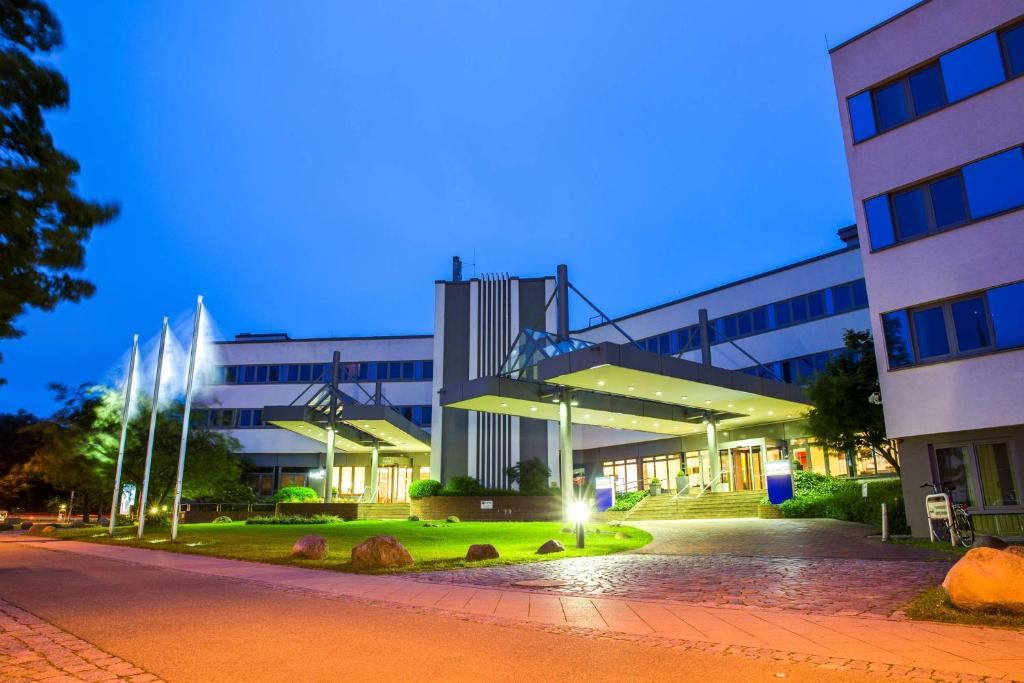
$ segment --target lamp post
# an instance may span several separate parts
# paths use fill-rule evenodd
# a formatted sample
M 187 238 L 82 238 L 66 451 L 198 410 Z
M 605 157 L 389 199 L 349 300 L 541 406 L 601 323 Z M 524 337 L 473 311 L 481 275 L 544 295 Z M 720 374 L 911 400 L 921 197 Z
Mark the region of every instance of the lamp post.
M 152 399 L 151 416 L 144 467 L 142 491 L 138 504 L 139 520 L 137 535 L 139 539 L 143 538 L 145 522 L 146 508 L 148 500 L 148 493 L 159 401 L 159 396 L 164 355 L 169 330 L 168 325 L 168 319 L 165 315 L 163 319 L 158 351 Z
M 121 477 L 125 447 L 133 389 L 135 365 L 138 347 L 138 334 L 134 334 L 124 393 L 122 423 L 117 460 L 116 465 L 108 532 L 110 536 L 114 535 L 115 522 L 118 509 L 118 501 L 120 494 Z
M 183 413 L 182 429 L 173 505 L 171 512 L 171 543 L 177 542 L 180 503 L 182 495 L 183 476 L 187 447 L 195 370 L 198 348 L 200 341 L 200 333 L 203 308 L 203 297 L 198 295 L 194 322 L 194 326 L 187 375 L 185 399 Z

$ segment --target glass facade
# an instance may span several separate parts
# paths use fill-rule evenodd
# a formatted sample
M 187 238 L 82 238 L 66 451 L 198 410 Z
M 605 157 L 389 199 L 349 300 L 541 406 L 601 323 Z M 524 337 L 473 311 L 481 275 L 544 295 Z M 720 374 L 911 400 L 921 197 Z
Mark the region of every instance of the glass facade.
M 218 366 L 215 370 L 214 384 L 261 384 L 330 382 L 332 363 L 307 363 L 303 364 L 240 365 Z M 339 382 L 410 381 L 428 381 L 433 379 L 433 360 L 417 360 L 415 361 L 373 361 L 353 363 L 342 363 L 339 367 Z
M 1017 471 L 1009 444 L 1001 441 L 980 441 L 976 442 L 933 446 L 933 463 L 940 482 L 952 488 L 951 497 L 954 503 L 967 505 L 976 510 L 997 509 L 1021 505 L 1021 473 Z
M 1024 23 L 1000 31 L 986 34 L 931 61 L 909 74 L 849 97 L 847 101 L 854 143 L 858 143 L 985 90 L 1024 73 Z
M 239 409 L 198 409 L 193 412 L 193 422 L 213 428 L 225 428 L 242 429 L 269 427 L 273 426 L 263 422 L 262 409 L 254 408 L 241 408 Z M 410 421 L 421 427 L 429 428 L 432 420 L 432 407 L 428 405 L 394 405 L 390 407 Z

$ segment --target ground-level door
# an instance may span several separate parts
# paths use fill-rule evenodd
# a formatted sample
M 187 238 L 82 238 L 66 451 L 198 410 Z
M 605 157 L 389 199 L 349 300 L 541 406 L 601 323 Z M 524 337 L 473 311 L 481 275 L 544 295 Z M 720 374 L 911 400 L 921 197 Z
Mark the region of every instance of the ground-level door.
M 409 502 L 408 493 L 408 488 L 413 479 L 413 468 L 407 466 L 392 465 L 379 467 L 378 474 L 377 503 L 402 503 Z
M 741 441 L 722 443 L 718 455 L 721 473 L 720 484 L 714 487 L 716 491 L 738 491 L 761 490 L 766 489 L 765 480 L 765 461 L 776 461 L 784 459 L 784 444 L 780 441 L 761 439 L 750 439 Z

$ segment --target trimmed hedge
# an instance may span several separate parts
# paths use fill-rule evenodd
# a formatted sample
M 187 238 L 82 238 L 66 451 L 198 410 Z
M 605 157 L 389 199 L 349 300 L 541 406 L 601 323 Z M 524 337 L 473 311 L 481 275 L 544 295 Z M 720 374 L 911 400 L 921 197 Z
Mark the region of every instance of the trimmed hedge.
M 862 486 L 865 480 L 842 479 L 808 471 L 794 471 L 794 498 L 783 503 L 778 507 L 786 518 L 830 518 L 867 524 L 881 530 L 881 503 L 887 503 L 890 532 L 896 534 L 910 533 L 905 514 L 901 483 L 898 478 L 887 478 L 868 480 L 868 497 L 862 497 Z
M 614 505 L 608 510 L 617 511 L 626 511 L 630 510 L 643 499 L 648 496 L 648 491 L 642 490 L 643 491 L 629 492 L 617 496 Z
M 443 486 L 440 481 L 429 479 L 413 481 L 408 488 L 409 497 L 413 499 L 425 498 L 431 496 L 438 495 L 443 488 Z
M 275 493 L 273 498 L 275 502 L 282 503 L 292 503 L 319 502 L 322 500 L 313 488 L 302 486 L 291 486 L 281 488 Z
M 315 515 L 307 517 L 299 515 L 274 515 L 272 516 L 251 516 L 246 520 L 246 524 L 255 525 L 290 525 L 313 524 L 327 524 L 340 523 L 344 520 L 336 516 L 330 515 Z

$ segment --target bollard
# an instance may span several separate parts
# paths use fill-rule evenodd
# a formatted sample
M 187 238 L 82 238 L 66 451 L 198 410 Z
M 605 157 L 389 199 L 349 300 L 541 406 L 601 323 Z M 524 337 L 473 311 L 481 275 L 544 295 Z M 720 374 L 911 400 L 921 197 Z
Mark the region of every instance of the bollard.
M 882 541 L 884 542 L 889 540 L 889 526 L 887 512 L 887 504 L 883 502 L 881 505 L 882 529 Z

